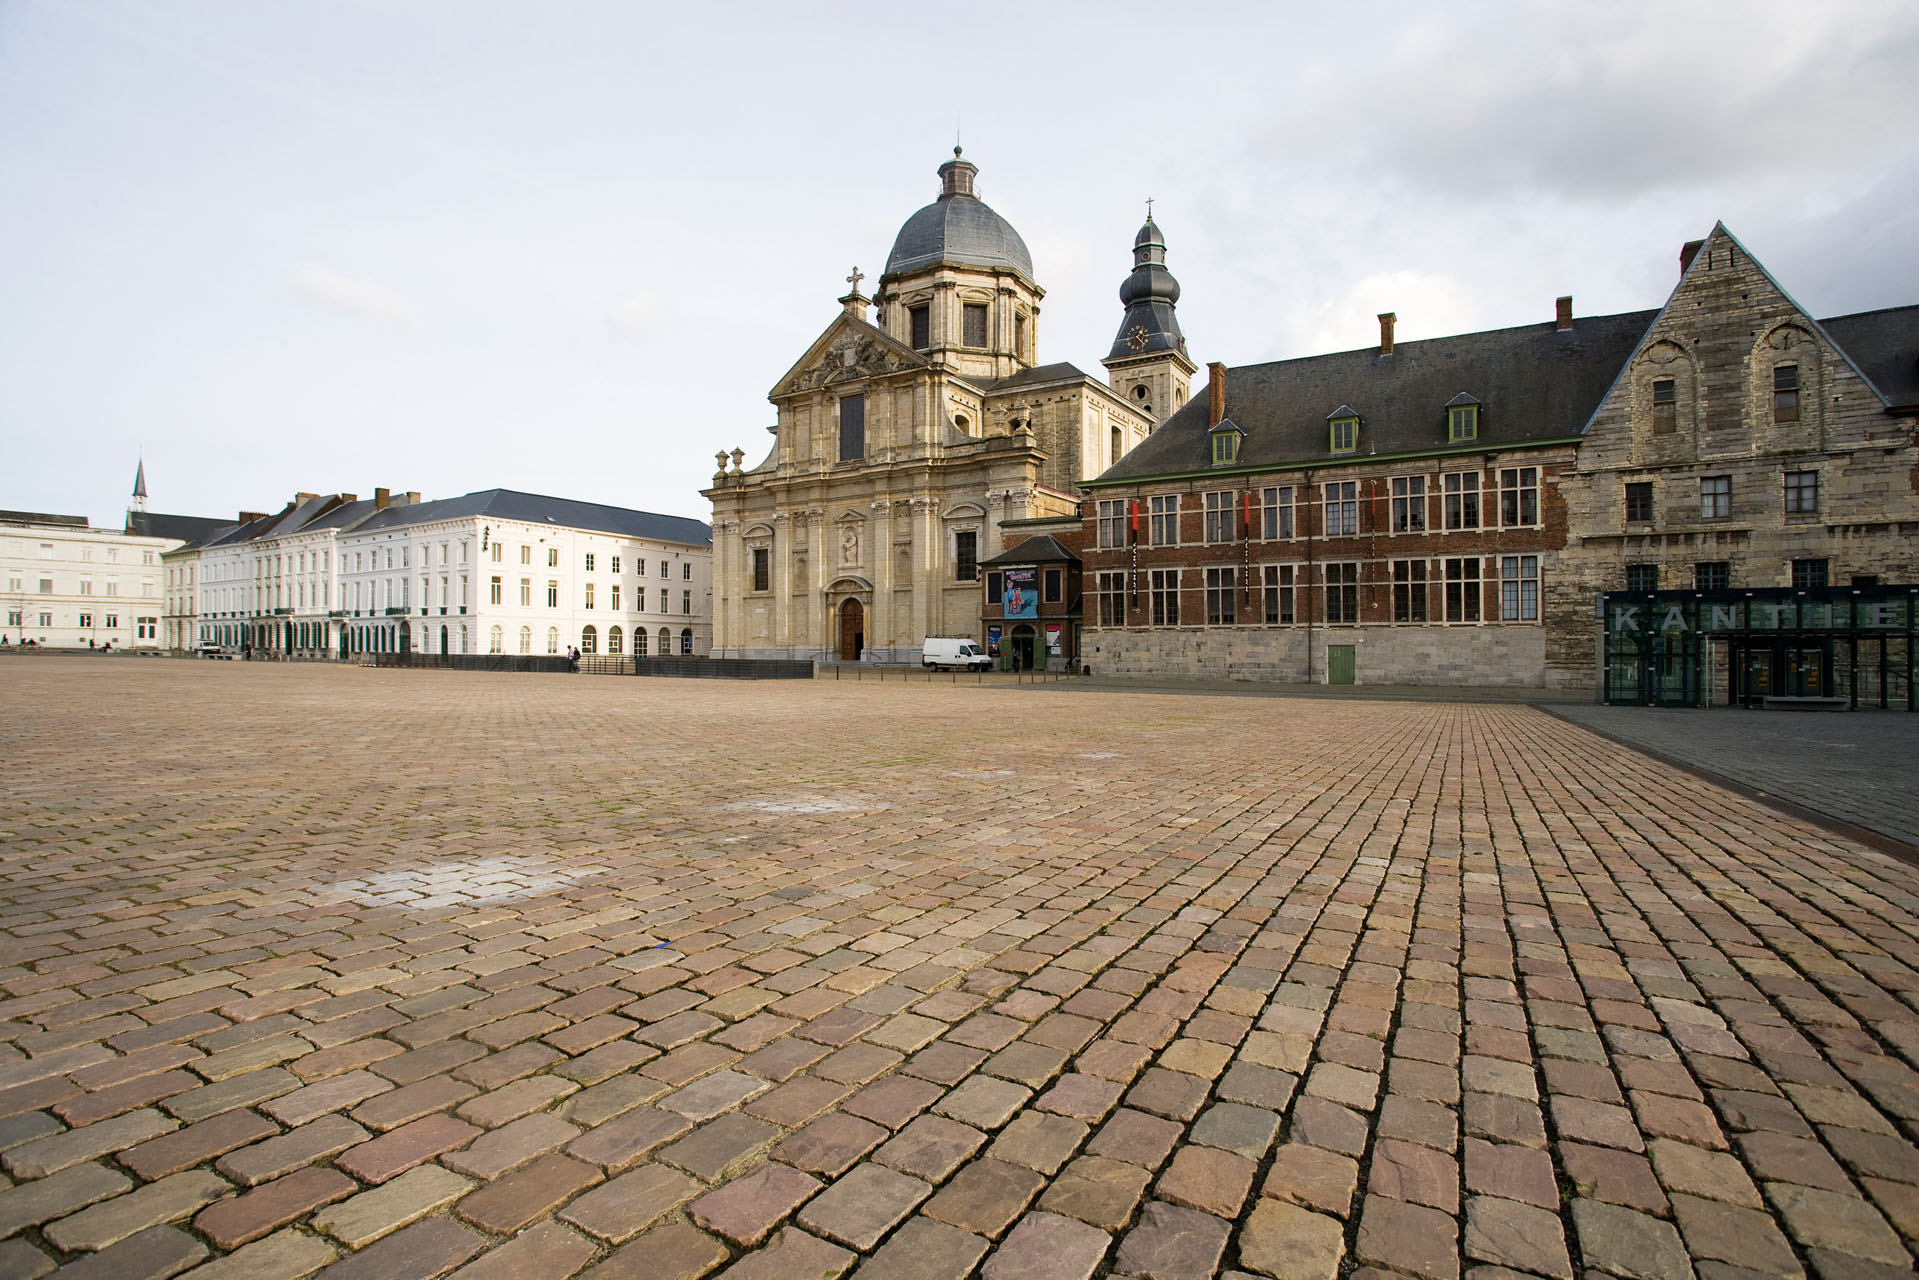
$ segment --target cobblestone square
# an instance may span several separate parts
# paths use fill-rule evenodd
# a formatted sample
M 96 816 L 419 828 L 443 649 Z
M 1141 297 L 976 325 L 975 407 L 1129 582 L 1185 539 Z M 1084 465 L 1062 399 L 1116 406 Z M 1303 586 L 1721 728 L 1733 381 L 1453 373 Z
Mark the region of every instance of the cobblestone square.
M 1185 1277 L 1718 1280 L 1908 1275 L 1919 1227 L 1919 872 L 1525 705 L 1054 692 L 956 681 L 743 683 L 16 656 L 0 662 L 7 768 L 0 804 L 0 1276 L 364 1277 Z

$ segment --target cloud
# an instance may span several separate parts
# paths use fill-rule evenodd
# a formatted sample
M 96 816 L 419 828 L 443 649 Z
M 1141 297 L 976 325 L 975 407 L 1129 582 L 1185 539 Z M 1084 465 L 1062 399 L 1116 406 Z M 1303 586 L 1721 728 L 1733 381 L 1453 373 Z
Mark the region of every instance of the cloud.
M 666 329 L 670 315 L 665 299 L 642 289 L 633 291 L 614 307 L 607 317 L 609 327 L 616 336 L 636 346 L 646 347 Z
M 315 268 L 299 271 L 290 284 L 296 294 L 320 305 L 367 319 L 411 328 L 416 322 L 414 307 L 404 296 L 373 281 L 354 278 Z
M 1391 311 L 1397 315 L 1395 341 L 1406 341 L 1472 331 L 1480 325 L 1482 312 L 1473 289 L 1456 277 L 1442 273 L 1402 270 L 1368 275 L 1339 296 L 1319 302 L 1294 304 L 1288 311 L 1284 338 L 1268 353 L 1269 358 L 1354 349 L 1376 344 L 1379 335 L 1378 314 Z

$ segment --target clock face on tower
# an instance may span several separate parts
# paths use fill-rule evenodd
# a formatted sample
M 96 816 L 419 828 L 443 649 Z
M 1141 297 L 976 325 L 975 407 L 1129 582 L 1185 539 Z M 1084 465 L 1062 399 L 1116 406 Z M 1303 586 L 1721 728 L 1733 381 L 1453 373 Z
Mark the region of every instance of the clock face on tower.
M 1149 341 L 1149 335 L 1146 329 L 1141 325 L 1136 324 L 1132 329 L 1127 340 L 1129 346 L 1136 351 L 1143 350 Z

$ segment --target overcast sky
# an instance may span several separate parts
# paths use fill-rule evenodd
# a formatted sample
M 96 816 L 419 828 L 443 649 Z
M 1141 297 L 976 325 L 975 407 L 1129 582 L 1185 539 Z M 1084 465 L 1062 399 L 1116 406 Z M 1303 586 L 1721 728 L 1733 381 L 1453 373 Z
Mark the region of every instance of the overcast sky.
M 1145 198 L 1155 197 L 1193 359 L 1241 364 L 1370 344 L 1379 310 L 1397 311 L 1399 340 L 1548 320 L 1559 293 L 1587 315 L 1659 306 L 1676 280 L 1678 247 L 1722 219 L 1817 317 L 1919 302 L 1919 7 L 1908 0 L 1738 3 L 1280 4 L 649 4 L 633 2 L 0 0 L 0 505 L 119 521 L 142 450 L 155 510 L 212 515 L 278 507 L 296 491 L 422 490 L 429 499 L 500 486 L 704 518 L 715 450 L 741 446 L 754 464 L 769 448 L 767 391 L 833 318 L 852 266 L 877 278 L 900 223 L 937 194 L 936 170 L 960 133 L 984 198 L 1024 234 L 1045 290 L 1038 354 L 1100 374 Z

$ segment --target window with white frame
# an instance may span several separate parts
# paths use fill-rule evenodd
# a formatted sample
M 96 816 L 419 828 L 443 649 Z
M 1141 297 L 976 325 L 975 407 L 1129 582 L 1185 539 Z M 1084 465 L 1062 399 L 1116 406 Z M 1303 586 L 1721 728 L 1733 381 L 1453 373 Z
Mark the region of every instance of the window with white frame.
M 1394 533 L 1424 532 L 1426 528 L 1426 478 L 1422 476 L 1396 476 L 1391 479 L 1392 509 L 1392 529 Z
M 1294 513 L 1294 487 L 1290 486 L 1269 486 L 1262 490 L 1262 537 L 1268 540 L 1289 539 L 1295 536 Z
M 1394 622 L 1399 623 L 1422 623 L 1427 621 L 1427 563 L 1423 558 L 1393 561 L 1393 590 Z
M 1349 536 L 1357 534 L 1357 485 L 1355 481 L 1328 482 L 1324 486 L 1324 536 Z
M 1154 546 L 1173 546 L 1179 543 L 1178 519 L 1179 495 L 1159 495 L 1149 499 L 1150 522 L 1149 526 L 1150 544 Z
M 1223 543 L 1236 541 L 1235 519 L 1236 493 L 1229 491 L 1204 493 L 1204 538 L 1207 543 Z
M 1125 602 L 1126 573 L 1117 571 L 1099 572 L 1096 581 L 1096 589 L 1098 626 L 1124 626 L 1126 621 Z
M 1500 475 L 1501 527 L 1533 526 L 1539 523 L 1538 500 L 1538 468 L 1533 467 L 1502 468 Z
M 1481 617 L 1480 561 L 1478 557 L 1451 557 L 1442 561 L 1445 580 L 1445 621 L 1450 622 L 1479 622 Z
M 1265 623 L 1275 625 L 1292 624 L 1295 620 L 1295 593 L 1298 568 L 1292 564 L 1263 566 L 1263 614 Z
M 1535 555 L 1501 556 L 1501 620 L 1506 621 L 1537 621 L 1539 617 L 1539 558 Z
M 1359 621 L 1358 602 L 1358 581 L 1359 565 L 1355 562 L 1328 562 L 1324 567 L 1325 621 L 1329 624 L 1355 624 Z
M 1125 545 L 1127 517 L 1127 500 L 1100 500 L 1097 504 L 1096 527 L 1098 548 L 1119 548 Z
M 1151 569 L 1149 580 L 1149 590 L 1152 626 L 1179 626 L 1179 589 L 1180 569 Z
M 1230 625 L 1236 621 L 1236 601 L 1235 570 L 1231 567 L 1210 567 L 1205 570 L 1205 596 L 1206 618 L 1208 625 Z

